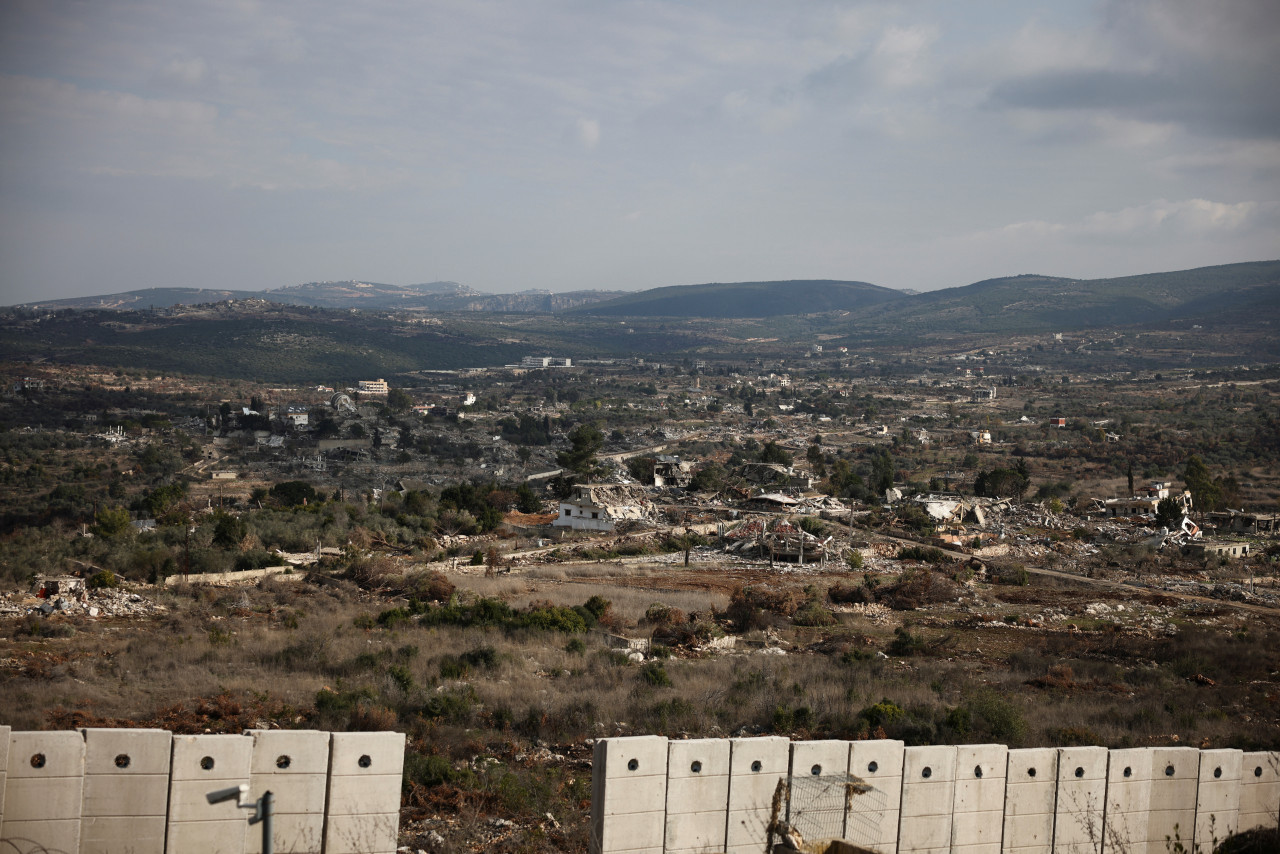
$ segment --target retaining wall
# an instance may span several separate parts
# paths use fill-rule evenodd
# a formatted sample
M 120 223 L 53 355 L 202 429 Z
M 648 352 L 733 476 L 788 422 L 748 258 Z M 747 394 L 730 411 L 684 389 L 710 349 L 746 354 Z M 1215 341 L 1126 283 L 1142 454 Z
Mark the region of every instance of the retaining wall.
M 248 783 L 251 802 L 270 789 L 274 798 L 273 850 L 279 854 L 395 854 L 406 736 L 398 733 L 332 733 L 316 731 L 251 730 L 241 735 L 177 735 L 154 729 L 90 729 L 50 732 L 14 732 L 0 725 L 0 852 L 11 854 L 109 854 L 254 854 L 262 849 L 262 826 L 247 824 L 252 811 L 238 808 L 234 801 L 209 804 L 208 793 Z
M 1176 836 L 1189 851 L 1194 841 L 1205 849 L 1239 831 L 1276 824 L 1280 811 L 1280 753 L 1184 748 L 1107 749 L 1102 747 L 1010 749 L 1002 745 L 905 747 L 900 740 L 790 742 L 782 737 L 680 740 L 643 736 L 599 740 L 594 747 L 591 852 L 595 854 L 674 854 L 682 852 L 763 852 L 779 781 L 786 781 L 776 812 L 808 839 L 842 837 L 881 854 L 1157 854 Z

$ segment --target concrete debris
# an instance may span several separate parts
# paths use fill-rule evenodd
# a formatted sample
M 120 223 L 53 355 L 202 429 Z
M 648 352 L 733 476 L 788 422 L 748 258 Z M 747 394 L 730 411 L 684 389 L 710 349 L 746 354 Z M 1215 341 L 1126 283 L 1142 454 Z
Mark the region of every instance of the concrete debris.
M 138 617 L 165 613 L 167 608 L 140 595 L 120 588 L 86 588 L 81 578 L 40 578 L 30 593 L 15 592 L 0 596 L 0 617 L 19 617 L 38 613 L 46 617 L 64 616 L 111 617 Z

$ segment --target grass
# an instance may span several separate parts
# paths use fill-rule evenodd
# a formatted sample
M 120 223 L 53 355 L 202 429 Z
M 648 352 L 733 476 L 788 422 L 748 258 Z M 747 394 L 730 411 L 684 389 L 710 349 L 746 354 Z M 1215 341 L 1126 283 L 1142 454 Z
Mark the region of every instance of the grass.
M 1015 746 L 1091 744 L 1134 746 L 1175 743 L 1269 749 L 1280 744 L 1269 688 L 1276 639 L 1266 620 L 1184 628 L 1176 637 L 1153 637 L 1102 626 L 1095 630 L 1029 632 L 1003 624 L 1002 615 L 1034 612 L 1055 588 L 1025 587 L 1025 606 L 993 599 L 1008 587 L 991 587 L 991 621 L 977 621 L 953 601 L 930 605 L 887 625 L 849 614 L 831 614 L 832 624 L 802 626 L 774 611 L 792 611 L 805 623 L 828 585 L 807 575 L 756 588 L 749 600 L 770 634 L 788 643 L 786 655 L 695 653 L 714 611 L 729 611 L 731 597 L 709 585 L 677 590 L 671 569 L 626 570 L 597 565 L 547 568 L 503 579 L 460 574 L 451 605 L 419 605 L 362 591 L 351 583 L 325 577 L 232 590 L 178 587 L 157 594 L 171 612 L 148 622 L 54 622 L 75 632 L 20 633 L 0 643 L 0 656 L 23 664 L 0 672 L 0 718 L 16 728 L 114 724 L 164 726 L 177 731 L 234 731 L 267 719 L 286 727 L 401 730 L 412 739 L 405 784 L 405 817 L 430 822 L 431 815 L 473 815 L 450 829 L 451 846 L 485 825 L 483 816 L 508 817 L 521 829 L 495 850 L 585 851 L 589 738 L 653 732 L 675 737 L 774 732 L 799 738 L 899 737 L 910 744 L 999 742 Z M 589 616 L 630 635 L 660 634 L 667 656 L 636 665 L 608 646 L 600 632 L 564 631 L 569 622 Z M 487 598 L 490 620 L 463 619 Z

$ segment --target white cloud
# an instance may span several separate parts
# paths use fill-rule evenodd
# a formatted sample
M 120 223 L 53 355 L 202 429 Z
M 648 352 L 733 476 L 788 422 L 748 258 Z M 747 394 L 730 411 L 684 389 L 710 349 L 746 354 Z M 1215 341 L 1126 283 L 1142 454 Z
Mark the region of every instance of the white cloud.
M 1280 203 L 1249 201 L 1234 203 L 1223 203 L 1200 199 L 1172 201 L 1161 199 L 1146 204 L 1113 211 L 1100 211 L 1071 222 L 1023 221 L 977 235 L 978 239 L 993 240 L 1006 239 L 1023 240 L 1062 239 L 1081 242 L 1130 240 L 1155 238 L 1200 239 L 1274 225 Z
M 578 138 L 583 147 L 589 151 L 593 150 L 599 145 L 601 134 L 600 122 L 594 119 L 579 118 L 576 124 Z

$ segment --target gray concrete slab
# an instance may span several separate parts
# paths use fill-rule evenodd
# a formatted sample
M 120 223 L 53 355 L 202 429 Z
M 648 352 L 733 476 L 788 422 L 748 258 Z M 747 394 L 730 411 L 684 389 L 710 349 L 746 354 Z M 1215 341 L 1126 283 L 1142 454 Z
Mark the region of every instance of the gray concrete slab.
M 1241 832 L 1261 827 L 1275 827 L 1280 813 L 1280 752 L 1245 752 L 1242 758 L 1242 767 L 1239 818 L 1239 828 Z
M 849 774 L 872 787 L 871 791 L 851 798 L 845 821 L 845 838 L 857 844 L 885 854 L 896 854 L 900 812 L 904 758 L 904 743 L 898 740 L 881 739 L 850 742 Z
M 849 768 L 850 742 L 836 740 L 794 741 L 791 746 L 790 783 L 787 819 L 806 839 L 838 838 L 844 834 L 845 806 L 845 790 Z
M 790 755 L 790 739 L 780 736 L 737 738 L 730 740 L 730 765 L 729 798 L 725 850 L 727 854 L 758 854 L 763 848 L 771 815 L 772 803 L 779 781 L 785 781 L 789 773 Z
M 1217 847 L 1217 843 L 1236 833 L 1239 825 L 1240 785 L 1243 766 L 1243 751 L 1230 749 L 1213 749 L 1200 751 L 1195 826 L 1195 844 L 1202 850 L 1212 850 Z
M 247 816 L 233 801 L 212 805 L 207 802 L 207 793 L 241 784 L 248 784 L 252 743 L 241 735 L 180 735 L 173 736 L 166 834 L 166 851 L 197 851 L 211 840 L 217 840 L 219 854 L 242 854 L 244 833 Z
M 327 803 L 323 849 L 328 854 L 394 854 L 397 846 L 399 814 L 406 737 L 403 733 L 387 732 L 331 733 L 329 757 Z
M 589 844 L 592 854 L 661 854 L 664 845 L 667 773 L 668 739 L 660 736 L 637 736 L 598 740 L 593 751 L 592 835 Z
M 18 854 L 41 851 L 79 851 L 83 796 L 85 745 L 80 733 L 74 731 L 48 732 L 12 731 L 9 738 L 4 820 L 0 828 L 0 849 Z
M 1103 847 L 1104 854 L 1141 854 L 1147 850 L 1153 754 L 1149 748 L 1109 750 Z
M 956 767 L 956 748 L 952 746 L 929 746 L 925 747 L 908 747 L 904 750 L 903 783 L 900 811 L 898 849 L 901 854 L 932 854 L 949 851 L 951 843 Z
M 1149 854 L 1165 854 L 1171 845 L 1179 841 L 1187 848 L 1193 843 L 1199 772 L 1199 750 L 1189 747 L 1161 747 L 1152 749 L 1151 803 L 1147 833 Z
M 1010 749 L 1007 758 L 1006 782 L 1002 840 L 1002 851 L 1008 854 L 1052 854 L 1057 787 L 1058 750 L 1052 748 Z
M 1084 746 L 1059 749 L 1053 853 L 1058 854 L 1100 854 L 1104 828 L 1104 820 L 1108 750 L 1103 747 Z
M 729 794 L 730 744 L 725 738 L 669 741 L 664 848 L 665 854 L 697 854 L 708 851 L 723 851 L 725 845 Z
M 248 730 L 244 735 L 253 741 L 250 784 L 252 797 L 258 798 L 268 790 L 272 792 L 276 818 L 273 830 L 273 848 L 276 854 L 319 854 L 322 849 L 331 733 L 308 730 Z M 261 827 L 246 825 L 245 854 L 260 854 L 262 847 Z
M 170 731 L 155 729 L 123 730 L 119 729 L 89 728 L 81 730 L 86 750 L 80 854 L 108 854 L 125 850 L 138 854 L 163 854 L 165 846 L 172 739 Z
M 966 745 L 956 748 L 956 763 L 951 842 L 952 854 L 999 854 L 1002 836 L 1008 754 L 1008 746 L 996 744 Z

